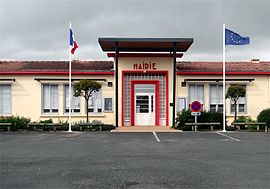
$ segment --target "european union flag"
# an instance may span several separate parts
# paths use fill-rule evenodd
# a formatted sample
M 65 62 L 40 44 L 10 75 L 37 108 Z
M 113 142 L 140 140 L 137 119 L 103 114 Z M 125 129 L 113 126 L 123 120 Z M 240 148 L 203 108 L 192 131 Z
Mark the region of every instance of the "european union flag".
M 228 29 L 225 29 L 225 45 L 243 45 L 250 44 L 250 42 L 249 37 L 244 37 Z

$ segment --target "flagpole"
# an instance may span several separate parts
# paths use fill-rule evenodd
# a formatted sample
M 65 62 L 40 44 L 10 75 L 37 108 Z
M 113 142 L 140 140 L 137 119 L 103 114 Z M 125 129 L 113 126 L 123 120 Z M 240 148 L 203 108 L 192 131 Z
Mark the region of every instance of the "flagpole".
M 226 88 L 225 90 L 226 85 L 225 74 L 226 69 L 225 60 L 225 49 L 226 51 L 225 42 L 225 22 L 223 25 L 223 132 L 226 132 L 226 101 L 225 94 Z
M 71 61 L 72 57 L 71 52 L 71 47 L 69 44 L 69 118 L 68 120 L 69 124 L 69 128 L 68 132 L 72 132 L 71 125 Z M 70 30 L 71 28 L 71 21 L 70 23 Z

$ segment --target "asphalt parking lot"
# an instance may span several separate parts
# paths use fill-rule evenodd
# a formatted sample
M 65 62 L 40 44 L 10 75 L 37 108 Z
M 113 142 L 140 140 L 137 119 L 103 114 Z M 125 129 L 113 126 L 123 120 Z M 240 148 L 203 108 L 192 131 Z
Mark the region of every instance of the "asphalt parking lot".
M 61 132 L 0 133 L 1 141 L 1 189 L 12 188 L 23 188 L 27 189 L 38 188 L 54 188 L 58 189 L 79 188 L 128 188 L 132 189 L 143 188 L 159 189 L 164 188 L 196 188 L 200 189 L 221 188 L 228 189 L 243 188 L 247 189 L 251 188 L 262 189 L 270 188 L 270 133 L 251 133 L 229 132 L 225 133 L 205 132 L 161 133 L 127 133 L 93 132 L 74 133 L 70 134 Z

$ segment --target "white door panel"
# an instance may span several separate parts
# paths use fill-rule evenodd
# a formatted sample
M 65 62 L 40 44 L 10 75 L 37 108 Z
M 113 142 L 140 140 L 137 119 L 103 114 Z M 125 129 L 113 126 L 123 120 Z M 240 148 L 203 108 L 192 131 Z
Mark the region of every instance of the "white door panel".
M 155 94 L 153 93 L 136 93 L 135 98 L 135 125 L 143 126 L 144 125 L 155 125 Z

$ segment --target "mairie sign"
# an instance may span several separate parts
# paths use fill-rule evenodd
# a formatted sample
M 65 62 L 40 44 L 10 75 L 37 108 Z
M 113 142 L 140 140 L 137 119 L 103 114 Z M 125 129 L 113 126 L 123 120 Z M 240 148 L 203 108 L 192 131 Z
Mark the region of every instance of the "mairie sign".
M 190 104 L 190 108 L 192 112 L 200 112 L 202 109 L 203 108 L 201 103 L 198 101 L 194 101 Z

